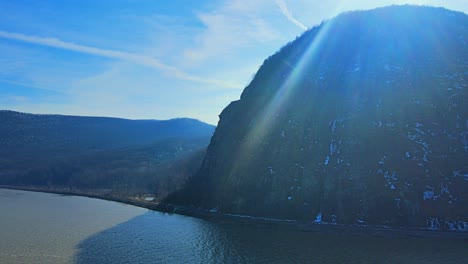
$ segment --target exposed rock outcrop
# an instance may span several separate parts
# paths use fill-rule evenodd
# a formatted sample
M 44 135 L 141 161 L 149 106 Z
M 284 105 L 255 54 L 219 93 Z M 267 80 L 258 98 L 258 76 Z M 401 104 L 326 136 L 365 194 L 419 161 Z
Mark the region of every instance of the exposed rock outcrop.
M 189 182 L 184 192 L 172 195 L 167 201 L 204 208 L 218 208 L 220 212 L 331 223 L 458 230 L 468 231 L 468 18 L 466 14 L 440 8 L 405 6 L 394 6 L 372 10 L 346 13 L 309 30 L 265 61 L 238 101 L 233 102 L 221 113 L 219 123 L 208 149 L 202 168 Z

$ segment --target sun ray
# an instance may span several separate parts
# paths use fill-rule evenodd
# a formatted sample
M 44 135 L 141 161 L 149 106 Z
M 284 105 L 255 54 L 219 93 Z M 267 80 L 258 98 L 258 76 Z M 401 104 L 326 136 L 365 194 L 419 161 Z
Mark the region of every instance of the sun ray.
M 252 157 L 257 156 L 259 148 L 259 143 L 264 136 L 271 132 L 276 116 L 280 114 L 296 88 L 299 80 L 309 68 L 310 62 L 314 60 L 330 30 L 333 28 L 334 20 L 330 20 L 319 27 L 317 32 L 297 62 L 293 67 L 289 74 L 279 86 L 272 99 L 269 100 L 264 108 L 257 114 L 253 124 L 240 144 L 235 160 L 230 171 L 229 175 L 237 175 L 244 167 L 248 165 Z M 282 134 L 281 130 L 276 133 Z

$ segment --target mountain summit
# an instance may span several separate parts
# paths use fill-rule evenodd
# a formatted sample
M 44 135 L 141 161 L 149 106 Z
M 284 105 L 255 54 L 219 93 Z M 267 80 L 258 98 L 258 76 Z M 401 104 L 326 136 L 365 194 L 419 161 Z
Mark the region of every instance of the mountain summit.
M 184 191 L 172 195 L 167 201 L 209 209 L 218 208 L 219 212 L 288 219 L 297 219 L 351 225 L 411 227 L 468 231 L 468 18 L 466 14 L 440 8 L 408 6 L 392 6 L 373 10 L 344 13 L 309 30 L 266 60 L 242 94 L 241 98 L 224 109 L 201 168 L 189 182 Z

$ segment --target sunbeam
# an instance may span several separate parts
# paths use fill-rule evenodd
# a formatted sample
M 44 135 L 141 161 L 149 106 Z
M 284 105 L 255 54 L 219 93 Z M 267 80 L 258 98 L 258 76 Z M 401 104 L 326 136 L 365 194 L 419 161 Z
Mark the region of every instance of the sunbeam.
M 280 84 L 273 97 L 267 104 L 253 120 L 254 125 L 251 126 L 244 139 L 239 146 L 237 157 L 230 173 L 230 175 L 235 175 L 237 170 L 249 163 L 249 157 L 253 157 L 257 155 L 259 139 L 270 133 L 276 117 L 279 115 L 290 98 L 295 89 L 297 89 L 297 84 L 299 80 L 305 73 L 307 71 L 311 61 L 313 61 L 321 47 L 323 40 L 327 37 L 328 33 L 333 26 L 334 21 L 331 20 L 321 25 L 318 29 L 312 29 L 318 31 L 311 41 L 307 48 L 282 83 Z M 281 130 L 276 133 L 282 134 Z

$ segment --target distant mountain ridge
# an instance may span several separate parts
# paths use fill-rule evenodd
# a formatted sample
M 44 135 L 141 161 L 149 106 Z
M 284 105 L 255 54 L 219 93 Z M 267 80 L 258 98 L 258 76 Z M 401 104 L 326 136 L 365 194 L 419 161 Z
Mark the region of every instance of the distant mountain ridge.
M 184 190 L 171 195 L 166 202 L 208 209 L 216 208 L 217 212 L 287 219 L 296 219 L 335 224 L 425 228 L 435 230 L 468 231 L 468 15 L 440 8 L 416 6 L 391 6 L 372 10 L 344 13 L 309 30 L 265 61 L 238 100 L 231 103 L 223 111 L 200 170 L 188 183 Z
M 133 120 L 117 118 L 56 115 L 29 114 L 5 110 L 0 110 L 0 146 L 5 150 L 20 150 L 24 147 L 28 152 L 31 148 L 62 149 L 72 145 L 75 152 L 79 150 L 84 151 L 102 150 L 149 143 L 168 138 L 194 138 L 212 135 L 215 127 L 194 119 L 184 118 L 165 120 Z M 46 141 L 46 145 L 41 144 Z
M 37 115 L 4 110 L 0 110 L 0 185 L 14 185 L 59 188 L 70 188 L 91 190 L 96 189 L 107 189 L 119 194 L 130 193 L 157 193 L 162 196 L 171 191 L 176 190 L 185 179 L 198 169 L 205 149 L 214 131 L 214 126 L 193 119 L 185 118 L 166 120 L 132 120 L 116 118 L 55 115 Z

